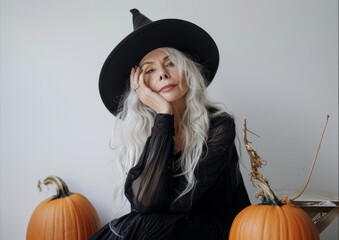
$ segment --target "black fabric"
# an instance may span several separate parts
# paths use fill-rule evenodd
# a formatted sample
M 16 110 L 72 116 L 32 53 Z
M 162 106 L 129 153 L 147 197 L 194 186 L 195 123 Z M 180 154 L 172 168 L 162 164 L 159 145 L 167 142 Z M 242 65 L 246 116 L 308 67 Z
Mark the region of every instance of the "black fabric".
M 173 115 L 165 114 L 160 114 L 156 116 L 152 132 L 145 145 L 143 152 L 137 165 L 129 171 L 125 186 L 125 194 L 131 204 L 131 213 L 114 220 L 98 231 L 91 239 L 127 239 L 146 240 L 155 239 L 160 240 L 167 239 L 184 240 L 193 239 L 228 239 L 228 235 L 231 224 L 237 213 L 250 204 L 249 200 L 238 165 L 238 155 L 234 144 L 235 132 L 235 125 L 233 119 L 226 113 L 212 119 L 207 144 L 195 171 L 197 182 L 195 189 L 189 193 L 174 201 L 186 186 L 185 176 L 173 177 L 175 173 L 180 173 L 180 169 L 175 170 L 175 163 L 182 153 L 173 154 L 174 119 Z
M 134 31 L 138 29 L 147 24 L 150 24 L 152 21 L 148 18 L 142 14 L 140 13 L 138 9 L 131 9 L 130 11 L 133 15 L 133 25 Z

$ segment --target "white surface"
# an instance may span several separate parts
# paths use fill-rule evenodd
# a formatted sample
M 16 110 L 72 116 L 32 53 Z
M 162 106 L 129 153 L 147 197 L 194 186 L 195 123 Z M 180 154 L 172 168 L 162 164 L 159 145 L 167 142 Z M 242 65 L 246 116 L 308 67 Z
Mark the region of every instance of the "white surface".
M 95 205 L 103 224 L 129 210 L 127 204 L 122 208 L 118 201 L 113 201 L 113 188 L 120 179 L 108 143 L 114 120 L 102 103 L 98 91 L 98 78 L 102 64 L 109 53 L 118 42 L 132 30 L 130 9 L 135 7 L 153 20 L 164 18 L 179 18 L 191 21 L 206 29 L 213 37 L 219 46 L 221 57 L 219 70 L 214 81 L 207 92 L 213 99 L 224 104 L 235 113 L 240 134 L 244 118 L 246 117 L 249 129 L 259 134 L 260 138 L 249 136 L 253 146 L 267 163 L 263 170 L 273 189 L 301 189 L 307 177 L 325 121 L 326 113 L 331 116 L 308 190 L 338 195 L 338 1 L 294 0 L 253 0 L 169 1 L 150 0 L 138 1 L 102 0 L 96 1 L 0 0 L 1 79 L 0 140 L 0 240 L 25 239 L 26 227 L 34 208 L 44 199 L 53 194 L 54 190 L 39 193 L 36 187 L 38 180 L 52 174 L 59 176 L 65 180 L 71 191 L 82 193 Z M 322 239 L 338 239 L 338 220 L 322 233 Z M 249 171 L 243 169 L 243 175 L 252 203 L 258 202 L 253 197 L 256 190 L 251 185 L 248 176 Z M 243 166 L 250 168 L 248 157 L 243 148 Z

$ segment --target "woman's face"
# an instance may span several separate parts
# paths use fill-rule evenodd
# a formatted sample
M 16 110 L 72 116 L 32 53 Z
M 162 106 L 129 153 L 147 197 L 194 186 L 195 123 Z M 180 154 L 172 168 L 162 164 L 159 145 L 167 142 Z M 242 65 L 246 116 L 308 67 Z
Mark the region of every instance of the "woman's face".
M 173 102 L 180 99 L 184 97 L 188 90 L 186 79 L 184 74 L 179 72 L 178 68 L 174 64 L 169 58 L 166 52 L 159 49 L 155 49 L 144 56 L 139 65 L 143 71 L 144 76 L 144 80 L 147 86 L 153 91 L 159 94 L 166 100 L 169 102 Z

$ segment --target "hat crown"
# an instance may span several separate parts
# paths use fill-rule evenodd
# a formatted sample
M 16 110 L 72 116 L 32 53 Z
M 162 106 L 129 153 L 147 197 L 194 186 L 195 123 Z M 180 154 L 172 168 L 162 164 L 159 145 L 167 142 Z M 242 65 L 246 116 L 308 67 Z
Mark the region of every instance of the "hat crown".
M 152 21 L 148 18 L 139 12 L 139 10 L 134 8 L 129 11 L 133 14 L 133 23 L 134 31 L 138 29 L 147 24 L 152 23 Z

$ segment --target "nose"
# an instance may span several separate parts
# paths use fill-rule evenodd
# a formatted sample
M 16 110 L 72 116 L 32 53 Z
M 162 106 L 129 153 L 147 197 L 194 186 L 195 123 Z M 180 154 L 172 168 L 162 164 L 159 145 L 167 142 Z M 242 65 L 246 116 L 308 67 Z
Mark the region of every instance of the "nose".
M 169 74 L 167 73 L 165 69 L 162 68 L 159 72 L 160 77 L 160 81 L 161 80 L 169 78 Z

